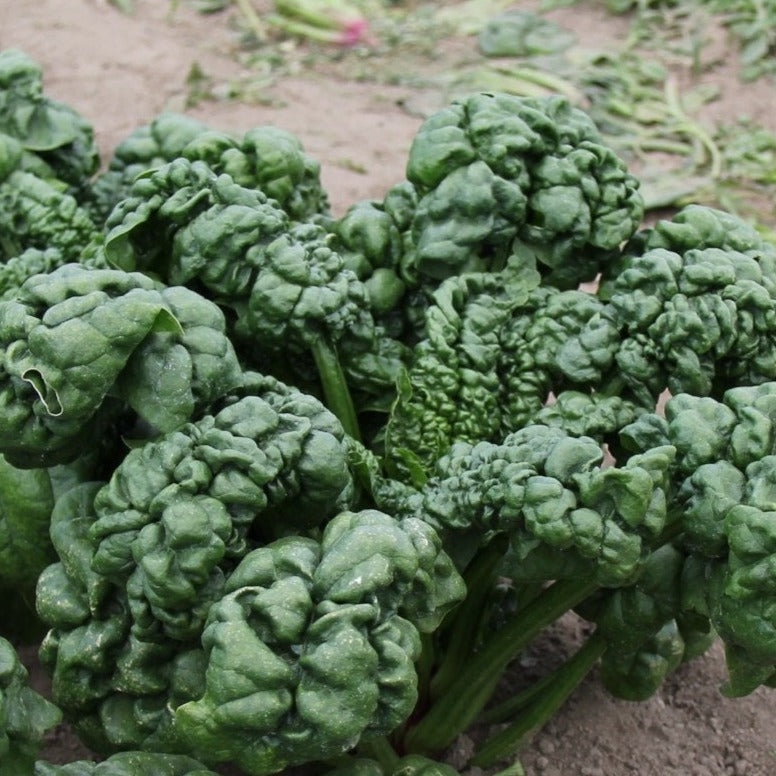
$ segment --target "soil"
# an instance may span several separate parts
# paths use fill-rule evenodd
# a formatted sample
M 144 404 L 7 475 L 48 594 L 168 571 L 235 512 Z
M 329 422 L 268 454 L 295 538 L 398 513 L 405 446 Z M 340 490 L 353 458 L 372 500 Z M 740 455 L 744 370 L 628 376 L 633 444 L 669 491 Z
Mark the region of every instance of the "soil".
M 173 10 L 165 0 L 135 0 L 135 13 L 124 15 L 105 0 L 0 0 L 0 48 L 21 47 L 44 66 L 46 93 L 73 106 L 93 123 L 105 160 L 124 137 L 163 110 L 184 111 L 219 129 L 241 132 L 260 124 L 273 124 L 295 133 L 322 166 L 322 180 L 330 194 L 333 212 L 340 213 L 357 200 L 381 195 L 402 178 L 410 143 L 424 115 L 441 99 L 433 89 L 416 87 L 421 78 L 465 57 L 472 41 L 415 41 L 409 55 L 400 48 L 381 63 L 355 50 L 326 56 L 288 40 L 263 58 L 245 52 L 233 22 L 234 10 L 203 17 L 183 0 Z M 651 700 L 636 704 L 610 698 L 592 674 L 522 756 L 522 763 L 530 776 L 768 776 L 776 772 L 776 692 L 761 689 L 744 699 L 726 699 L 719 691 L 725 675 L 722 649 L 716 646 L 707 655 L 680 668 Z M 733 65 L 725 69 L 726 42 L 721 37 L 705 50 L 722 61 L 713 76 L 723 96 L 709 108 L 708 119 L 751 115 L 776 131 L 776 103 L 773 84 L 762 80 L 741 88 Z M 553 11 L 552 17 L 574 30 L 582 45 L 605 47 L 626 35 L 626 21 L 606 15 L 598 3 Z M 583 624 L 567 616 L 521 659 L 510 682 L 542 673 L 560 661 L 578 641 Z M 90 755 L 64 725 L 49 737 L 43 757 L 59 763 Z M 36 665 L 34 648 L 24 652 L 37 688 L 47 692 L 48 681 Z M 447 756 L 461 766 L 473 742 L 464 737 Z M 687 63 L 677 63 L 678 76 L 688 79 Z M 377 82 L 377 67 L 386 74 Z

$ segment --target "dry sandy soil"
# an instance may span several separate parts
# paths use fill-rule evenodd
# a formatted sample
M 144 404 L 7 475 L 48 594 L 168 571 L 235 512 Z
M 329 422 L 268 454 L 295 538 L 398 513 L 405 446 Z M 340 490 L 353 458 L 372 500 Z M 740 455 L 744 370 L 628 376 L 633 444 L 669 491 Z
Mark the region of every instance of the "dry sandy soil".
M 252 74 L 240 61 L 237 38 L 225 14 L 204 18 L 182 3 L 171 17 L 166 0 L 136 0 L 136 14 L 126 17 L 103 0 L 0 0 L 0 48 L 21 47 L 44 66 L 47 93 L 72 105 L 93 122 L 105 158 L 122 138 L 164 109 L 184 110 L 216 128 L 240 132 L 259 124 L 274 124 L 299 135 L 307 151 L 321 161 L 323 178 L 336 213 L 359 199 L 382 195 L 389 186 L 402 179 L 408 148 L 421 119 L 404 108 L 419 96 L 407 86 L 386 86 L 331 75 L 342 70 L 312 67 L 293 50 L 297 66 L 261 87 L 251 104 L 227 98 L 188 106 L 187 77 L 195 61 L 217 93 Z M 742 700 L 724 699 L 718 689 L 725 677 L 721 649 L 680 669 L 651 701 L 635 704 L 614 700 L 603 691 L 593 675 L 524 754 L 523 762 L 530 776 L 767 776 L 776 773 L 776 692 L 761 690 Z M 776 130 L 773 85 L 761 83 L 731 90 L 711 109 L 724 116 L 752 113 Z M 568 652 L 580 625 L 568 619 L 522 660 L 521 669 L 540 673 Z M 600 44 L 624 31 L 622 26 L 593 7 L 555 13 L 579 35 Z M 45 756 L 57 763 L 88 756 L 65 726 L 51 736 Z M 464 739 L 449 756 L 455 761 L 464 757 L 468 742 Z M 434 67 L 435 59 L 408 61 L 407 68 Z M 367 60 L 355 64 L 364 72 L 377 65 Z M 46 678 L 36 674 L 37 685 L 45 690 Z M 735 80 L 734 74 L 716 76 Z

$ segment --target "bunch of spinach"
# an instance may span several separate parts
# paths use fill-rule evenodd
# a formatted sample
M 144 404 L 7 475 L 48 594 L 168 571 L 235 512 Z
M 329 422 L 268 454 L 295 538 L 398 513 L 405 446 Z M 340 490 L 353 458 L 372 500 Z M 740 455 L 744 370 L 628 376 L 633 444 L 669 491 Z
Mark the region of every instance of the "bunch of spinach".
M 36 71 L 18 51 L 0 55 L 0 82 L 8 115 L 0 114 L 0 186 L 6 205 L 7 278 L 0 303 L 0 586 L 7 597 L 36 607 L 2 627 L 17 642 L 45 628 L 39 656 L 51 673 L 53 700 L 89 746 L 107 758 L 94 774 L 198 774 L 227 761 L 256 776 L 318 762 L 341 774 L 449 774 L 450 767 L 434 761 L 470 725 L 500 724 L 470 759 L 477 767 L 509 762 L 597 663 L 608 691 L 631 700 L 650 697 L 668 674 L 721 638 L 727 650 L 730 696 L 776 684 L 776 590 L 768 573 L 776 556 L 776 520 L 771 497 L 776 470 L 776 248 L 738 216 L 695 204 L 646 228 L 638 180 L 606 144 L 589 115 L 564 100 L 479 92 L 454 102 L 422 124 L 410 150 L 405 176 L 379 200 L 357 203 L 339 219 L 329 212 L 316 164 L 287 133 L 262 127 L 239 139 L 168 115 L 128 139 L 106 173 L 72 180 L 72 152 L 92 155 L 83 118 L 48 104 Z M 59 773 L 35 757 L 43 732 L 60 714 L 31 692 L 9 642 L 0 644 L 0 766 L 15 775 Z M 493 706 L 490 700 L 505 671 L 547 626 L 572 609 L 586 621 L 587 640 L 564 666 L 518 697 Z M 74 128 L 39 150 L 19 130 L 30 111 L 39 116 L 36 132 L 72 119 Z M 21 62 L 29 75 L 24 90 L 1 72 Z M 28 182 L 55 193 L 30 204 Z M 668 388 L 673 395 L 662 415 L 654 409 Z M 66 773 L 92 773 L 88 765 L 75 764 Z

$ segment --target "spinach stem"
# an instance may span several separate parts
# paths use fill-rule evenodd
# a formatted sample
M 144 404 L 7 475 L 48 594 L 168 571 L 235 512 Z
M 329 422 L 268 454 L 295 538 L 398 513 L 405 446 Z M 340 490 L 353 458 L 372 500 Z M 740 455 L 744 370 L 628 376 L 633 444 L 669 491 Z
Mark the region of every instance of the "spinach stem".
M 462 668 L 447 688 L 433 703 L 421 721 L 406 734 L 405 743 L 407 751 L 421 753 L 435 753 L 443 750 L 476 719 L 491 696 L 508 664 L 543 630 L 569 609 L 573 608 L 597 588 L 595 581 L 574 579 L 554 582 L 492 637 Z
M 606 649 L 606 640 L 596 631 L 583 645 L 580 649 L 549 677 L 549 681 L 543 683 L 542 691 L 535 694 L 533 700 L 514 722 L 492 737 L 480 748 L 472 759 L 470 765 L 488 767 L 512 755 L 524 747 L 537 732 L 549 721 L 596 664 Z
M 365 757 L 375 760 L 379 763 L 384 774 L 390 774 L 394 772 L 399 765 L 400 759 L 398 755 L 388 740 L 384 737 L 377 737 L 364 740 L 359 743 L 357 750 L 359 755 Z
M 509 766 L 498 772 L 492 775 L 494 776 L 525 776 L 525 771 L 522 765 L 519 761 L 516 761 Z
M 514 718 L 520 710 L 528 706 L 552 684 L 555 674 L 549 673 L 529 686 L 497 705 L 484 710 L 478 719 L 478 723 L 489 725 L 505 723 Z
M 443 694 L 463 668 L 473 652 L 488 598 L 492 591 L 495 578 L 497 565 L 504 555 L 505 547 L 504 537 L 496 537 L 474 559 L 464 574 L 467 592 L 466 598 L 455 611 L 455 617 L 451 625 L 446 651 L 442 660 L 430 683 L 429 697 L 433 700 Z
M 257 41 L 262 42 L 267 40 L 268 36 L 266 28 L 250 0 L 234 0 L 245 22 L 255 37 Z
M 324 338 L 318 338 L 311 349 L 312 353 L 319 375 L 326 404 L 341 422 L 346 433 L 355 440 L 360 441 L 360 432 L 357 416 L 344 373 L 335 349 Z

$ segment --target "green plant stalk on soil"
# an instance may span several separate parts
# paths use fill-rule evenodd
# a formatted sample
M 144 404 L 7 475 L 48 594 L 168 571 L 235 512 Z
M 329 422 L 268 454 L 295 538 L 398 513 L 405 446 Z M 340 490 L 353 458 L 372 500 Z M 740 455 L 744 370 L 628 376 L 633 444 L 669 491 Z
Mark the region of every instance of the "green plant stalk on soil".
M 540 686 L 533 692 L 529 689 L 524 696 L 520 696 L 512 701 L 520 700 L 525 704 L 519 716 L 504 729 L 487 740 L 476 752 L 469 764 L 486 768 L 522 750 L 530 740 L 555 714 L 603 655 L 607 646 L 604 638 L 597 633 L 592 635 L 574 655 L 544 681 L 537 682 Z
M 606 649 L 606 639 L 597 631 L 590 635 L 581 648 L 554 673 L 538 681 L 515 698 L 490 711 L 483 712 L 508 666 L 541 632 L 565 613 L 574 609 L 602 587 L 593 580 L 557 580 L 529 598 L 527 603 L 476 651 L 473 636 L 482 613 L 484 596 L 474 596 L 476 603 L 469 606 L 469 598 L 455 612 L 449 644 L 456 646 L 445 658 L 431 682 L 430 704 L 417 724 L 408 727 L 400 742 L 400 749 L 429 755 L 443 751 L 474 722 L 504 721 L 519 713 L 506 729 L 485 742 L 480 748 L 471 764 L 486 767 L 518 752 L 552 717 L 595 665 Z M 499 552 L 499 542 L 493 542 L 480 552 L 470 567 L 467 582 L 487 585 Z M 681 533 L 681 521 L 670 515 L 666 527 L 654 544 L 654 550 L 665 547 Z
M 465 664 L 460 666 L 456 678 L 433 703 L 420 722 L 407 732 L 403 744 L 407 751 L 427 753 L 441 752 L 454 741 L 456 737 L 474 722 L 492 695 L 506 668 L 537 635 L 567 611 L 585 600 L 597 587 L 596 583 L 574 580 L 555 582 L 537 597 L 495 634 L 481 650 L 468 658 Z M 533 727 L 534 723 L 526 723 Z

